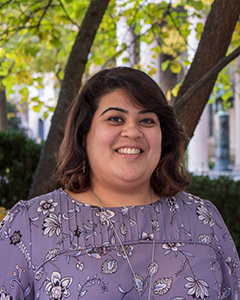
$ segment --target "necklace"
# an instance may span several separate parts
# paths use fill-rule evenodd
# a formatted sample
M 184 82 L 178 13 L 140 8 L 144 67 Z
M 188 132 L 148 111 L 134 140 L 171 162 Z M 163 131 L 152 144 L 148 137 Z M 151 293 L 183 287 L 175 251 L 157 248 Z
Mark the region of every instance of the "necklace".
M 128 264 L 130 268 L 135 282 L 136 282 L 137 277 L 133 267 L 127 253 L 119 236 L 114 225 L 109 215 L 109 217 L 108 219 L 118 240 L 124 254 L 126 258 Z M 91 187 L 90 189 L 93 195 L 99 204 L 102 211 L 104 211 L 108 217 L 108 213 L 107 211 L 103 206 L 101 202 Z M 155 254 L 155 240 L 154 227 L 153 229 L 153 238 L 152 257 L 151 262 L 153 266 Z M 153 276 L 150 276 L 150 282 L 149 287 L 148 300 L 150 300 L 151 295 L 151 291 Z M 153 202 L 152 189 L 151 191 L 151 196 L 152 214 L 152 222 L 154 219 L 154 211 Z M 141 291 L 137 288 L 138 293 L 139 295 L 139 299 L 142 300 L 142 298 Z

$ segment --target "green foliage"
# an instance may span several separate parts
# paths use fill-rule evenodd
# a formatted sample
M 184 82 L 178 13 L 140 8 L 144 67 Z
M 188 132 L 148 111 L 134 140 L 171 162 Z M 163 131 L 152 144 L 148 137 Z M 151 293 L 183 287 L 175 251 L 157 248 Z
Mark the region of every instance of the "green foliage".
M 240 253 L 240 207 L 239 203 L 240 199 L 240 181 L 235 181 L 230 177 L 225 176 L 221 176 L 217 179 L 211 179 L 207 176 L 194 176 L 191 184 L 189 188 L 188 187 L 188 192 L 198 196 L 201 198 L 209 200 L 217 207 L 221 214 L 234 240 L 239 253 Z
M 0 76 L 4 77 L 1 82 L 6 88 L 8 97 L 13 91 L 13 86 L 17 84 L 23 87 L 20 93 L 22 97 L 22 102 L 29 101 L 28 87 L 33 85 L 37 88 L 43 88 L 43 78 L 45 73 L 54 72 L 59 87 L 63 79 L 65 66 L 74 42 L 90 2 L 90 0 L 45 0 L 39 1 L 21 0 L 5 0 L 0 3 Z M 164 71 L 168 66 L 173 73 L 180 73 L 183 65 L 189 65 L 188 57 L 179 59 L 180 55 L 187 50 L 187 39 L 190 33 L 190 29 L 195 30 L 199 39 L 202 35 L 203 27 L 202 21 L 207 15 L 213 0 L 184 0 L 155 2 L 138 0 L 127 0 L 119 1 L 111 0 L 109 4 L 99 28 L 89 55 L 85 70 L 86 78 L 94 69 L 89 66 L 110 67 L 115 66 L 115 59 L 127 48 L 126 44 L 119 45 L 116 36 L 116 24 L 121 17 L 125 17 L 135 36 L 135 44 L 139 46 L 140 41 L 149 44 L 156 40 L 158 45 L 154 48 L 153 56 L 161 53 L 170 57 L 170 61 L 162 65 Z M 239 45 L 240 38 L 240 23 L 238 23 L 233 34 L 232 45 L 235 47 Z M 191 17 L 198 17 L 198 24 L 191 24 Z M 32 106 L 37 112 L 42 105 L 40 102 Z M 150 74 L 154 74 L 156 67 L 145 70 Z M 223 80 L 225 90 L 230 85 Z M 225 98 L 229 98 L 230 92 L 226 93 Z M 143 68 L 138 63 L 137 68 Z M 136 48 L 136 54 L 140 50 Z
M 233 94 L 232 89 L 232 84 L 229 72 L 227 67 L 220 72 L 217 79 L 210 98 L 209 103 L 213 103 L 215 101 L 219 98 L 221 98 L 223 103 L 223 108 L 226 109 L 231 106 L 231 103 L 229 101 Z
M 42 88 L 42 81 L 45 73 L 54 72 L 57 79 L 59 72 L 62 80 L 62 73 L 72 46 L 82 21 L 90 0 L 73 1 L 63 0 L 52 0 L 32 1 L 26 0 L 22 1 L 16 0 L 9 0 L 0 4 L 0 17 L 1 21 L 0 28 L 0 76 L 3 76 L 2 84 L 6 87 L 7 92 L 7 96 L 14 92 L 13 85 L 22 85 L 25 89 L 21 91 L 22 97 L 22 101 L 30 100 L 27 86 L 33 85 L 37 88 Z M 34 108 L 38 109 L 40 105 L 35 105 Z
M 18 200 L 23 199 L 27 199 L 28 193 L 32 182 L 32 178 L 39 159 L 41 149 L 41 145 L 37 144 L 33 141 L 25 136 L 25 134 L 21 131 L 9 131 L 0 131 L 0 206 L 3 206 L 7 208 L 11 208 Z
M 11 102 L 7 102 L 7 129 L 16 130 L 20 130 L 21 120 L 19 116 L 18 115 L 18 111 L 15 105 L 10 103 Z

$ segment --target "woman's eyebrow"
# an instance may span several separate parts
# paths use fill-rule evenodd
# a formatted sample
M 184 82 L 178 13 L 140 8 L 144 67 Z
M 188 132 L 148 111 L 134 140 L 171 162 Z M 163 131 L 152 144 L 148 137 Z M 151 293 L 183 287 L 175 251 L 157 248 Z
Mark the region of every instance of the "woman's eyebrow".
M 128 113 L 129 112 L 125 110 L 117 107 L 110 107 L 108 108 L 104 111 L 101 113 L 101 116 L 107 112 L 111 110 L 114 110 L 119 111 L 124 113 Z
M 128 113 L 128 111 L 118 107 L 110 107 L 108 108 L 101 113 L 101 116 L 105 114 L 107 112 L 111 110 L 119 111 L 120 112 L 124 113 Z M 153 113 L 155 113 L 151 110 L 142 110 L 138 112 L 138 114 Z

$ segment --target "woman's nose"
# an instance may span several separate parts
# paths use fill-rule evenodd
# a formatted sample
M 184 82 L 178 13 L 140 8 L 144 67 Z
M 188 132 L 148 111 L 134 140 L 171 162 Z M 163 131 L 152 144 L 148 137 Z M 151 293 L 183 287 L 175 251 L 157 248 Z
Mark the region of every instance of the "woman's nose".
M 133 139 L 137 138 L 141 138 L 143 135 L 143 134 L 140 127 L 138 126 L 140 125 L 134 122 L 126 122 L 123 126 L 121 133 L 121 136 L 124 137 L 128 137 Z

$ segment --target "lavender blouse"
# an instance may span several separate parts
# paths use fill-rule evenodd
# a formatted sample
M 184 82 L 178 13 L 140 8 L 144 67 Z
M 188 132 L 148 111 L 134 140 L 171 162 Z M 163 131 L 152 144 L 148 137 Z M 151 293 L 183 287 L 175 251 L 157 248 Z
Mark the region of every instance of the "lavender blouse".
M 240 275 L 239 260 L 234 243 L 218 211 L 210 202 L 184 192 L 179 193 L 174 197 L 165 197 L 152 204 L 140 206 L 108 208 L 104 212 L 98 207 L 86 205 L 72 199 L 60 189 L 28 201 L 21 201 L 13 207 L 0 225 L 0 300 L 37 299 L 107 299 L 111 300 L 130 299 L 135 300 L 140 299 L 147 300 L 151 292 L 150 300 L 225 299 L 240 299 Z M 134 280 L 126 257 L 128 257 L 135 274 Z M 113 228 L 114 227 L 125 249 L 125 253 Z M 153 239 L 155 239 L 154 255 L 152 255 Z

